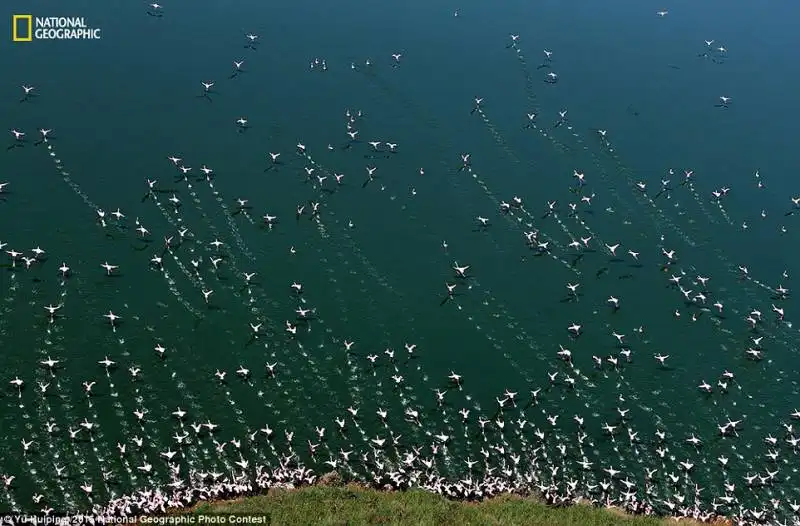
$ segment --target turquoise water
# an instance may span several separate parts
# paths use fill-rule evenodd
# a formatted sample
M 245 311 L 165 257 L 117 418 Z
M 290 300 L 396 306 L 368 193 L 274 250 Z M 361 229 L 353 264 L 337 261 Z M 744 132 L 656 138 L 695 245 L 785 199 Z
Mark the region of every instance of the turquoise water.
M 83 509 L 127 492 L 170 482 L 170 469 L 160 453 L 172 447 L 185 478 L 193 470 L 234 470 L 240 453 L 230 443 L 220 455 L 210 437 L 195 438 L 190 422 L 218 423 L 215 441 L 242 440 L 241 456 L 268 465 L 289 448 L 283 430 L 295 432 L 293 447 L 320 474 L 340 449 L 371 452 L 370 438 L 403 436 L 383 454 L 393 461 L 448 434 L 450 443 L 433 455 L 439 474 L 456 480 L 467 473 L 464 457 L 482 459 L 480 448 L 506 443 L 506 454 L 492 453 L 486 467 L 504 467 L 513 453 L 524 455 L 515 478 L 530 474 L 563 487 L 572 479 L 589 486 L 611 465 L 639 484 L 640 496 L 662 512 L 675 491 L 693 495 L 695 482 L 705 488 L 696 502 L 704 510 L 735 481 L 738 503 L 719 510 L 733 514 L 783 499 L 774 516 L 790 513 L 797 464 L 786 429 L 798 392 L 792 298 L 776 299 L 776 287 L 791 288 L 795 265 L 792 169 L 798 160 L 790 139 L 793 128 L 792 5 L 779 13 L 714 3 L 669 6 L 665 18 L 634 1 L 569 9 L 555 2 L 449 5 L 413 2 L 402 7 L 370 3 L 257 5 L 164 6 L 162 17 L 147 16 L 146 5 L 101 7 L 85 2 L 55 13 L 50 4 L 33 2 L 9 10 L 44 16 L 82 16 L 104 31 L 102 41 L 2 43 L 4 122 L 27 135 L 23 144 L 9 134 L 1 166 L 0 241 L 29 258 L 37 245 L 47 252 L 29 266 L 4 254 L 0 293 L 0 341 L 4 382 L 22 378 L 24 388 L 4 387 L 0 472 L 16 477 L 0 494 L 1 509 Z M 776 470 L 780 474 L 757 488 L 747 488 L 742 476 Z M 264 426 L 276 429 L 272 446 L 246 436 Z M 315 426 L 326 427 L 326 440 L 312 459 L 305 441 L 318 441 Z M 517 408 L 497 409 L 505 389 L 517 393 Z M 761 336 L 762 361 L 748 360 L 745 351 Z M 666 457 L 658 458 L 656 429 L 667 432 Z M 669 481 L 686 459 L 696 464 L 690 475 Z M 716 428 L 738 419 L 737 436 L 721 436 Z M 587 437 L 581 445 L 573 415 L 584 416 Z M 744 319 L 754 308 L 764 313 L 753 331 Z M 479 416 L 508 423 L 502 432 L 494 422 L 480 433 Z M 39 362 L 50 357 L 62 361 L 53 376 Z M 726 392 L 716 384 L 726 369 L 735 375 Z M 398 144 L 396 152 L 372 149 L 372 140 Z M 193 169 L 184 181 L 168 155 Z M 179 448 L 172 435 L 189 430 L 191 443 Z M 572 351 L 573 367 L 558 358 L 559 344 Z M 420 426 L 403 418 L 408 407 L 420 410 Z M 38 144 L 38 128 L 53 128 L 52 139 Z M 466 280 L 453 275 L 455 263 L 470 266 Z M 620 426 L 615 441 L 601 430 L 604 423 Z M 612 333 L 625 334 L 628 362 Z M 102 316 L 110 310 L 122 317 L 115 328 Z M 97 427 L 69 437 L 84 419 Z M 680 275 L 690 301 L 668 279 Z M 354 460 L 348 470 L 366 478 L 366 468 Z M 390 411 L 386 427 L 374 415 L 380 407 Z M 681 186 L 684 170 L 694 170 L 694 184 Z M 446 283 L 456 283 L 457 296 L 446 302 Z M 460 390 L 447 379 L 452 371 L 464 377 Z M 97 362 L 106 356 L 117 363 L 108 373 Z M 170 414 L 179 407 L 188 412 L 184 425 Z M 586 455 L 595 465 L 583 472 L 576 462 Z M 23 99 L 22 85 L 34 85 L 37 96 Z M 546 431 L 543 450 L 537 450 L 536 428 Z M 684 441 L 694 433 L 705 442 L 699 449 Z M 786 320 L 777 322 L 772 304 L 785 308 Z M 62 305 L 51 323 L 44 305 Z M 297 309 L 314 309 L 310 320 L 298 320 Z M 347 137 L 348 109 L 358 140 Z M 567 245 L 592 236 L 587 250 Z M 724 186 L 731 191 L 718 201 L 710 193 Z M 583 326 L 577 339 L 566 329 L 574 322 Z M 586 186 L 578 188 L 574 170 L 585 173 Z M 57 269 L 63 261 L 72 269 L 64 280 Z M 539 403 L 530 405 L 530 391 L 540 387 Z M 731 457 L 727 471 L 718 466 L 719 455 Z M 714 388 L 710 395 L 696 388 L 704 380 Z M 147 179 L 156 180 L 158 192 L 148 195 Z M 227 371 L 226 384 L 215 381 L 216 370 Z M 620 242 L 616 259 L 603 248 Z M 336 418 L 346 419 L 346 433 L 337 432 Z M 240 366 L 250 369 L 249 379 L 236 378 Z M 732 97 L 729 107 L 718 107 L 720 95 Z M 781 453 L 776 463 L 764 457 L 771 449 Z M 280 152 L 280 164 L 272 165 L 268 152 Z M 101 263 L 120 266 L 108 277 Z M 670 355 L 663 369 L 652 356 Z M 523 205 L 500 212 L 518 196 Z M 646 468 L 660 474 L 646 485 Z M 54 463 L 69 476 L 52 477 Z M 667 177 L 670 191 L 655 197 Z M 216 82 L 205 97 L 201 82 Z M 151 234 L 137 235 L 137 219 Z M 358 426 L 346 408 L 359 409 Z M 662 251 L 676 250 L 670 266 Z M 440 408 L 436 390 L 448 390 Z M 270 229 L 261 217 L 278 216 Z M 260 36 L 249 48 L 246 32 Z M 378 176 L 366 185 L 368 166 Z M 88 397 L 82 382 L 96 382 Z M 211 183 L 199 170 L 213 168 Z M 36 382 L 50 383 L 44 397 Z M 457 411 L 471 409 L 466 424 Z M 264 364 L 277 363 L 273 378 Z M 128 368 L 141 368 L 136 382 Z

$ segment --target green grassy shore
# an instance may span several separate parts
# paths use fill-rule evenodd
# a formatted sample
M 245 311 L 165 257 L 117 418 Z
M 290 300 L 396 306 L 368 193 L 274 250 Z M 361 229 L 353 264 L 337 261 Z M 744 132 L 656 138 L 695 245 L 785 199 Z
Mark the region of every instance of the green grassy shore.
M 576 505 L 560 508 L 550 507 L 532 498 L 509 496 L 498 497 L 478 503 L 456 502 L 428 492 L 417 490 L 391 492 L 368 489 L 356 485 L 338 486 L 316 486 L 287 490 L 272 489 L 267 494 L 226 501 L 205 502 L 179 514 L 252 514 L 265 516 L 265 525 L 318 525 L 322 526 L 345 525 L 459 525 L 489 526 L 495 525 L 570 526 L 664 526 L 677 523 L 672 519 L 630 516 L 613 509 L 601 509 L 585 505 Z M 700 524 L 690 520 L 681 520 L 679 524 L 693 526 Z

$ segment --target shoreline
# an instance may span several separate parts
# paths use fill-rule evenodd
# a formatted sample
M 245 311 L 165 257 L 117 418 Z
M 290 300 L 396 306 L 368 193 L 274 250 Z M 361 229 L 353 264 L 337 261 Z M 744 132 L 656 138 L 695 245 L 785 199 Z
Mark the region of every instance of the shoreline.
M 530 495 L 526 496 L 508 492 L 480 500 L 457 500 L 420 488 L 398 490 L 373 488 L 357 482 L 344 483 L 337 474 L 327 473 L 313 484 L 294 487 L 272 487 L 258 493 L 236 497 L 213 499 L 197 502 L 186 508 L 170 508 L 163 514 L 143 515 L 151 520 L 136 520 L 132 524 L 177 524 L 176 518 L 203 515 L 248 515 L 266 517 L 264 524 L 343 524 L 352 525 L 365 524 L 430 525 L 451 524 L 483 526 L 487 524 L 561 526 L 592 526 L 596 525 L 663 526 L 670 524 L 680 524 L 690 526 L 709 525 L 734 525 L 732 519 L 717 517 L 705 522 L 690 518 L 654 515 L 632 514 L 620 507 L 595 505 L 579 497 L 575 502 L 563 505 L 548 504 L 541 497 Z

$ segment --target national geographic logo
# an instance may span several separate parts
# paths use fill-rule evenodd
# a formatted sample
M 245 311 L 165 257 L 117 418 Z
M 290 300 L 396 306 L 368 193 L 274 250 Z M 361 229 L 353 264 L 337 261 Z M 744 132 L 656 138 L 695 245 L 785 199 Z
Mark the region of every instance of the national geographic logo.
M 101 38 L 101 29 L 89 27 L 84 17 L 35 17 L 30 14 L 14 14 L 12 18 L 12 42 L 31 42 L 35 40 L 97 40 Z

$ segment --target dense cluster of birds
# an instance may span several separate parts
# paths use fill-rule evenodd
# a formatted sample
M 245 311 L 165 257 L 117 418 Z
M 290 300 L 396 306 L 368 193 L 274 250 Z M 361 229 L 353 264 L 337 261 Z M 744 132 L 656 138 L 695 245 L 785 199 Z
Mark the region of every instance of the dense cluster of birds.
M 742 237 L 768 218 L 765 210 L 739 218 L 728 205 L 729 187 L 699 190 L 692 169 L 666 169 L 655 179 L 629 168 L 604 128 L 581 132 L 564 108 L 540 108 L 537 89 L 560 90 L 555 52 L 545 48 L 540 65 L 532 68 L 515 33 L 506 46 L 522 76 L 528 107 L 520 112 L 520 134 L 573 168 L 555 182 L 545 202 L 533 205 L 478 168 L 487 156 L 458 149 L 431 112 L 396 88 L 390 77 L 412 67 L 404 52 L 342 65 L 317 56 L 309 62 L 314 75 L 341 70 L 368 87 L 371 99 L 399 108 L 429 134 L 439 157 L 427 167 L 410 166 L 406 137 L 386 139 L 383 124 L 366 110 L 345 110 L 343 131 L 326 144 L 295 143 L 292 151 L 267 151 L 262 169 L 270 184 L 288 186 L 298 199 L 288 210 L 254 212 L 261 203 L 223 195 L 216 170 L 194 155 L 163 152 L 163 173 L 146 178 L 140 202 L 101 207 L 84 191 L 85 174 L 71 173 L 53 129 L 12 129 L 7 155 L 14 160 L 46 156 L 61 181 L 84 204 L 82 223 L 96 223 L 100 249 L 74 262 L 59 256 L 64 247 L 25 248 L 28 239 L 15 232 L 20 184 L 12 178 L 0 184 L 4 265 L 0 338 L 5 349 L 36 314 L 34 351 L 8 365 L 5 432 L 18 444 L 3 455 L 0 500 L 20 511 L 89 513 L 101 517 L 163 512 L 199 502 L 313 484 L 329 473 L 381 489 L 421 488 L 454 499 L 478 500 L 505 493 L 537 495 L 555 506 L 586 502 L 630 511 L 710 521 L 724 516 L 740 524 L 800 524 L 796 472 L 800 410 L 783 412 L 764 405 L 766 374 L 774 375 L 772 390 L 792 385 L 790 353 L 798 336 L 790 320 L 789 268 L 762 282 L 759 265 L 732 260 L 724 240 L 703 235 L 711 229 Z M 422 306 L 359 235 L 381 227 L 347 217 L 353 199 L 376 206 L 387 222 L 402 218 L 415 239 L 393 234 L 391 239 L 435 269 Z M 446 180 L 453 194 L 482 207 L 456 226 L 479 250 L 446 241 L 415 212 L 434 179 Z M 546 280 L 532 285 L 534 309 L 553 310 L 553 316 L 525 315 L 494 294 L 495 272 L 532 268 Z M 463 107 L 513 167 L 536 170 L 490 116 L 493 101 L 477 96 Z M 433 358 L 433 347 L 445 341 L 403 324 L 415 317 L 439 317 L 431 333 L 464 332 L 463 351 Z M 246 82 L 246 72 L 258 68 L 259 35 L 245 35 L 247 57 L 233 59 L 227 82 Z M 203 78 L 195 95 L 202 110 L 217 111 L 209 103 L 226 95 L 222 82 Z M 47 95 L 24 84 L 21 102 L 32 108 L 47 106 Z M 725 64 L 728 50 L 709 40 L 698 57 Z M 281 282 L 267 267 L 283 254 L 296 277 Z M 664 348 L 664 338 L 682 332 L 698 350 Z M 698 377 L 693 360 L 728 364 L 710 377 Z M 237 133 L 252 135 L 250 119 L 238 114 L 229 121 Z M 509 387 L 495 393 L 492 364 L 506 373 Z M 131 281 L 156 284 L 137 299 Z M 777 215 L 784 221 L 800 206 L 798 197 Z M 153 3 L 146 14 L 162 19 L 163 6 Z M 478 253 L 486 249 L 507 261 L 501 264 Z M 236 189 L 235 183 L 219 169 L 221 185 Z M 659 286 L 643 303 L 636 291 Z M 718 108 L 731 109 L 731 97 L 722 96 Z M 788 225 L 763 226 L 786 235 Z M 754 186 L 765 188 L 759 171 Z M 218 354 L 203 345 L 229 349 Z M 550 324 L 564 314 L 563 326 Z M 712 360 L 704 352 L 725 354 Z

